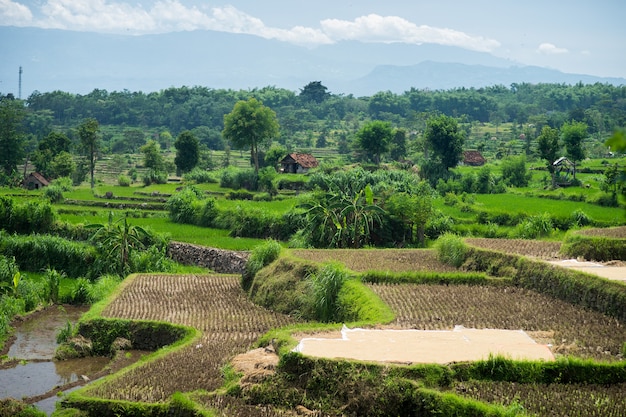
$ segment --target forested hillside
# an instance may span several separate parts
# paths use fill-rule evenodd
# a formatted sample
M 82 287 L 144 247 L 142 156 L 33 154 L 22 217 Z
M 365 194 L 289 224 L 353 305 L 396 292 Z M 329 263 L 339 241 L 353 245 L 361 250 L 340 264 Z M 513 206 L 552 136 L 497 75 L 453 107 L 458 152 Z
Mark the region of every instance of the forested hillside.
M 531 138 L 536 137 L 544 125 L 559 127 L 563 122 L 572 120 L 586 122 L 590 135 L 602 135 L 626 124 L 626 86 L 605 85 L 516 84 L 477 89 L 457 89 L 445 91 L 411 90 L 399 95 L 388 92 L 380 92 L 370 97 L 334 95 L 318 82 L 313 82 L 297 92 L 273 87 L 245 90 L 216 90 L 201 86 L 172 88 L 150 93 L 125 91 L 110 92 L 97 89 L 86 95 L 79 95 L 58 91 L 42 93 L 36 92 L 26 99 L 28 132 L 39 139 L 53 129 L 68 130 L 77 125 L 85 118 L 96 118 L 102 126 L 111 125 L 124 129 L 135 127 L 157 134 L 168 130 L 175 138 L 182 130 L 193 130 L 200 141 L 210 149 L 223 149 L 226 145 L 221 137 L 224 115 L 231 111 L 236 101 L 254 97 L 277 113 L 280 129 L 278 141 L 289 148 L 339 146 L 342 140 L 349 140 L 365 120 L 385 120 L 410 131 L 422 130 L 428 114 L 439 112 L 459 119 L 469 125 L 490 122 L 496 125 L 511 121 L 520 128 L 515 136 L 502 139 L 518 139 L 519 134 L 524 133 Z M 104 139 L 110 151 L 127 152 L 135 150 L 131 143 L 116 144 L 115 138 L 105 135 Z

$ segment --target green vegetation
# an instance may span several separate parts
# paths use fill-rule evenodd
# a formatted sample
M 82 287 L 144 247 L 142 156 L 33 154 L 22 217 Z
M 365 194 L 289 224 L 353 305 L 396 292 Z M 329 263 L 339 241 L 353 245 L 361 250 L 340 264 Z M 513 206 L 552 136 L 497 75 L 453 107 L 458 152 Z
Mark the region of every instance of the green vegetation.
M 624 384 L 624 340 L 618 328 L 598 336 L 610 323 L 626 321 L 624 286 L 514 255 L 527 244 L 558 243 L 546 251 L 600 261 L 625 260 L 624 236 L 586 234 L 589 227 L 624 226 L 623 127 L 626 116 L 623 86 L 526 84 L 446 91 L 411 90 L 399 95 L 387 92 L 361 98 L 332 94 L 318 81 L 295 93 L 273 87 L 243 91 L 180 87 L 153 93 L 118 94 L 99 90 L 83 96 L 57 92 L 34 94 L 25 101 L 0 96 L 0 185 L 0 291 L 0 341 L 6 340 L 12 318 L 52 303 L 97 304 L 78 328 L 64 328 L 65 356 L 84 354 L 81 346 L 70 344 L 76 334 L 93 339 L 94 353 L 111 354 L 115 339 L 124 337 L 140 348 L 158 349 L 169 343 L 147 367 L 137 366 L 68 399 L 67 405 L 95 415 L 202 415 L 231 407 L 242 410 L 251 404 L 290 409 L 298 405 L 326 413 L 389 414 L 521 415 L 530 401 L 512 397 L 503 406 L 480 403 L 490 383 L 524 384 L 522 392 L 534 395 L 528 386 L 542 384 Z M 558 302 L 564 316 L 585 308 L 602 316 L 583 320 L 582 335 L 572 335 L 559 320 L 555 341 L 563 332 L 575 347 L 563 347 L 576 356 L 549 363 L 513 361 L 498 357 L 470 365 L 385 366 L 307 358 L 290 351 L 295 331 L 337 330 L 340 322 L 371 326 L 388 323 L 418 327 L 440 326 L 454 314 L 442 292 L 460 304 L 469 295 L 473 318 L 486 327 L 501 324 L 497 299 L 528 295 L 544 301 L 527 308 L 536 312 Z M 170 240 L 251 252 L 243 277 L 192 274 L 173 277 L 166 273 L 189 271 L 167 259 L 167 245 Z M 282 356 L 277 374 L 250 386 L 241 385 L 227 361 L 251 345 L 271 341 Z M 313 154 L 321 164 L 304 175 L 279 174 L 281 158 L 293 152 Z M 480 238 L 509 238 L 517 249 L 494 252 L 472 246 Z M 18 188 L 22 173 L 39 171 L 53 184 L 28 190 Z M 131 285 L 151 288 L 155 281 L 176 289 L 150 301 Z M 147 302 L 159 308 L 145 310 L 145 320 L 125 320 Z M 189 327 L 173 327 L 165 322 L 175 317 Z M 187 305 L 199 306 L 202 313 L 176 310 Z M 541 316 L 515 326 L 537 325 Z M 516 392 L 511 385 L 498 385 L 504 393 Z M 211 356 L 202 351 L 203 343 L 211 346 Z M 217 392 L 225 376 L 229 386 Z M 200 387 L 210 392 L 190 394 Z

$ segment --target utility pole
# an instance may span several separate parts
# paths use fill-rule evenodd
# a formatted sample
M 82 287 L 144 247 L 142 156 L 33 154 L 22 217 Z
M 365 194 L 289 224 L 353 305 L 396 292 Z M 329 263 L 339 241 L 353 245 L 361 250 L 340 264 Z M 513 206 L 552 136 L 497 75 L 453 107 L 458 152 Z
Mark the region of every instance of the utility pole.
M 19 69 L 19 82 L 18 99 L 22 100 L 21 99 L 22 87 L 22 66 L 20 66 Z

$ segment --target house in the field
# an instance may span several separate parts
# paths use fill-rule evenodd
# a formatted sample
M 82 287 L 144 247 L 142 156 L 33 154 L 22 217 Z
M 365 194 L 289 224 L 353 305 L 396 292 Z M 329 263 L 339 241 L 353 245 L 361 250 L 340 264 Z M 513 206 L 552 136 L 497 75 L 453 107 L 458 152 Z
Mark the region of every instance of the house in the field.
M 475 150 L 469 150 L 463 152 L 463 164 L 471 166 L 481 166 L 487 163 L 485 159 L 479 151 Z
M 31 190 L 35 189 L 39 189 L 47 186 L 51 183 L 38 172 L 33 172 L 24 178 L 23 183 L 24 187 Z
M 296 153 L 291 153 L 284 158 L 280 161 L 281 167 L 281 171 L 284 173 L 307 173 L 311 169 L 317 167 L 319 164 L 317 160 L 314 156 L 310 154 Z

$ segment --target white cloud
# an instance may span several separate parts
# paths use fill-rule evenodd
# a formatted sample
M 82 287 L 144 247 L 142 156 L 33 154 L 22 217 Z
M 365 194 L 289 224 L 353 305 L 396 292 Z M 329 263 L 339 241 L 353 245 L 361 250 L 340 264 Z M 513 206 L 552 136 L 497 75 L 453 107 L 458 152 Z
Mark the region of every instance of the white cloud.
M 140 35 L 199 29 L 248 34 L 303 45 L 313 45 L 328 44 L 343 40 L 356 40 L 364 42 L 398 42 L 418 44 L 431 43 L 457 46 L 478 51 L 492 51 L 501 45 L 498 41 L 478 36 L 474 36 L 452 29 L 417 25 L 401 17 L 372 14 L 359 17 L 352 21 L 333 19 L 321 20 L 319 28 L 298 26 L 287 28 L 268 27 L 263 21 L 232 6 L 216 7 L 211 9 L 185 5 L 179 0 L 159 0 L 149 7 L 117 0 L 46 0 L 40 8 L 42 18 L 34 19 L 28 8 L 11 0 L 0 0 L 0 20 L 21 21 L 39 27 L 86 31 Z
M 25 26 L 31 24 L 33 16 L 29 8 L 19 3 L 14 2 L 10 0 L 0 0 L 0 25 Z
M 471 36 L 466 33 L 446 28 L 435 28 L 424 25 L 419 26 L 400 17 L 394 16 L 382 16 L 375 14 L 360 17 L 352 21 L 329 19 L 321 21 L 323 31 L 335 40 L 358 40 L 370 42 L 399 42 L 419 44 L 426 43 L 433 43 L 456 46 L 479 51 L 491 51 L 501 45 L 495 40 L 477 36 Z
M 564 54 L 569 53 L 568 49 L 558 47 L 551 43 L 543 43 L 538 46 L 537 51 L 538 53 L 547 55 Z

